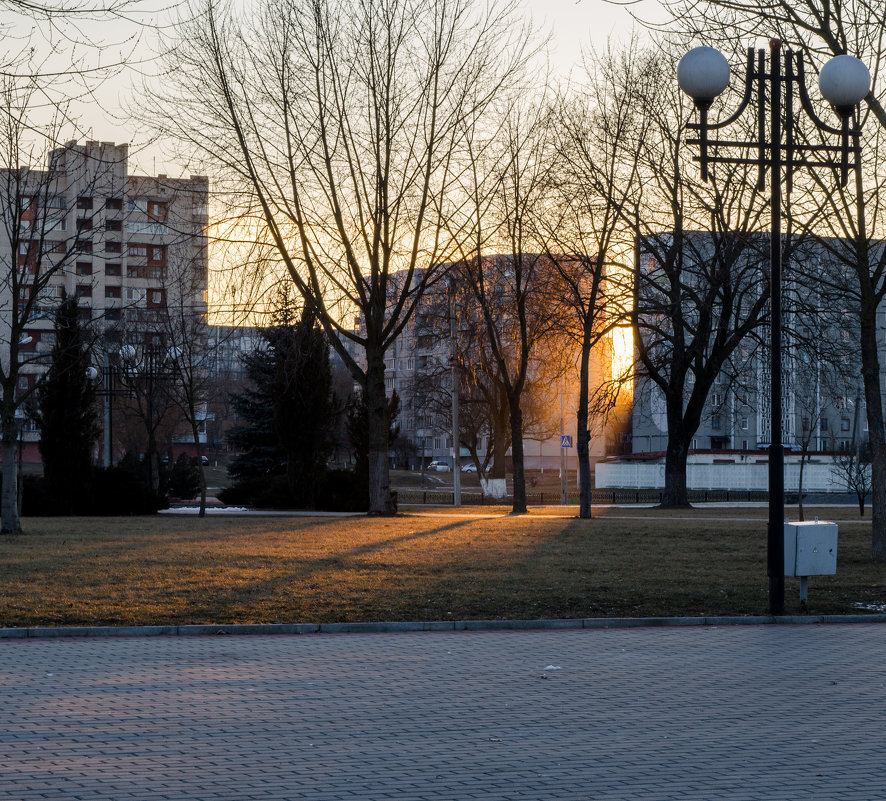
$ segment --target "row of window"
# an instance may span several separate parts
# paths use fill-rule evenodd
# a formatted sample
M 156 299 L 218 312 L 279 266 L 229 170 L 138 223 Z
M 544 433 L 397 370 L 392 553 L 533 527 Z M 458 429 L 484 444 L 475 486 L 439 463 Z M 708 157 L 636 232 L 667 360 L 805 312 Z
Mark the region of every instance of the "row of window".
M 151 307 L 163 307 L 166 303 L 166 293 L 164 289 L 152 289 L 141 287 L 127 287 L 125 297 L 128 302 L 146 304 Z M 62 297 L 62 287 L 58 285 L 52 285 L 43 288 L 39 294 L 39 301 L 51 301 Z M 94 286 L 90 284 L 77 284 L 75 288 L 75 295 L 79 298 L 92 298 Z M 104 297 L 108 299 L 123 299 L 123 288 L 119 286 L 105 286 L 104 291 Z M 19 286 L 19 302 L 26 302 L 29 298 L 32 290 L 30 285 Z
M 133 198 L 128 200 L 127 211 L 145 213 L 154 220 L 165 220 L 168 212 L 168 202 L 151 200 L 144 198 Z M 97 202 L 103 199 L 90 196 L 79 196 L 76 201 L 76 209 L 82 211 L 91 211 L 98 208 Z M 123 200 L 118 197 L 103 198 L 105 211 L 121 211 Z
M 135 258 L 148 258 L 149 261 L 165 263 L 167 256 L 167 246 L 131 241 L 127 245 L 127 256 Z M 40 240 L 29 239 L 19 241 L 19 255 L 34 258 L 39 254 Z M 63 240 L 56 240 L 45 243 L 48 252 L 55 253 L 66 253 L 69 243 Z M 122 253 L 122 242 L 115 240 L 109 240 L 104 243 L 104 251 L 110 253 Z M 92 253 L 92 242 L 77 242 L 74 247 L 82 252 L 86 252 L 84 248 Z
M 713 415 L 711 419 L 711 428 L 714 430 L 722 430 L 723 426 L 723 417 L 720 415 Z M 852 426 L 850 418 L 843 416 L 840 420 L 840 430 L 844 432 L 851 431 Z M 828 418 L 823 417 L 819 419 L 819 431 L 823 433 L 829 431 L 829 422 Z M 749 419 L 746 415 L 738 418 L 738 425 L 741 430 L 748 430 L 749 426 Z M 808 418 L 803 418 L 801 423 L 803 432 L 809 431 L 810 421 Z

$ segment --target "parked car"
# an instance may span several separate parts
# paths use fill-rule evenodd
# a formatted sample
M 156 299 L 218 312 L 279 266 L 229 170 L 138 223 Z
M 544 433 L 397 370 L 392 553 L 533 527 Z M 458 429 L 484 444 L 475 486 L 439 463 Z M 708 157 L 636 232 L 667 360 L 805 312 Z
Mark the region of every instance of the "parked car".
M 445 472 L 449 472 L 450 468 L 448 462 L 441 460 L 434 460 L 428 465 L 427 470 L 430 471 Z
M 477 467 L 474 462 L 469 462 L 461 467 L 461 472 L 466 473 L 477 473 Z

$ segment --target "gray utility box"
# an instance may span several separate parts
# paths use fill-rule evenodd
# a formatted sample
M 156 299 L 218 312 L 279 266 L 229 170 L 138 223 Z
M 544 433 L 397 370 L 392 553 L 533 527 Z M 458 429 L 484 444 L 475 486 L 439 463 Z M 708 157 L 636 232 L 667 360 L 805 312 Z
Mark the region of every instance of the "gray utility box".
M 785 523 L 784 532 L 785 576 L 793 576 L 834 575 L 836 571 L 838 527 L 834 522 L 805 522 Z

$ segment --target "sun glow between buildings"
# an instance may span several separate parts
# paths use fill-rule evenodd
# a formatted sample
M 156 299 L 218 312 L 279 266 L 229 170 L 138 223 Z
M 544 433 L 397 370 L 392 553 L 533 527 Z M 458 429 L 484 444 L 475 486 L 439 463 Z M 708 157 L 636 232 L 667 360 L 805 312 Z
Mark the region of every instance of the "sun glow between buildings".
M 634 351 L 632 329 L 628 327 L 620 327 L 613 330 L 611 334 L 612 352 L 611 370 L 613 378 L 619 380 L 622 384 L 621 393 L 632 393 L 633 388 L 632 373 Z

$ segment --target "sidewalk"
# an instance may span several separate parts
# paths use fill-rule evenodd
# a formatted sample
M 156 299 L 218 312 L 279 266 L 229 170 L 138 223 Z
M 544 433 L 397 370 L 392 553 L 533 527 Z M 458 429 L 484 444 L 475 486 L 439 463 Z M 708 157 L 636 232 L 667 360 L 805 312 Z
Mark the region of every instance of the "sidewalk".
M 764 626 L 235 637 L 230 636 L 81 639 L 14 639 L 0 641 L 0 678 L 5 696 L 0 715 L 0 797 L 5 801 L 43 799 L 98 801 L 330 799 L 398 800 L 515 799 L 606 801 L 667 801 L 671 799 L 870 801 L 886 797 L 886 767 L 882 750 L 883 710 L 886 706 L 886 625 L 860 623 L 851 625 Z

